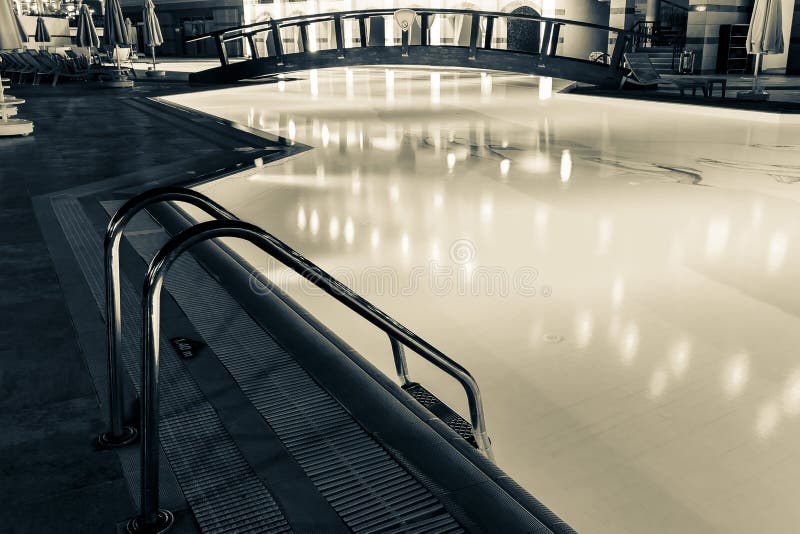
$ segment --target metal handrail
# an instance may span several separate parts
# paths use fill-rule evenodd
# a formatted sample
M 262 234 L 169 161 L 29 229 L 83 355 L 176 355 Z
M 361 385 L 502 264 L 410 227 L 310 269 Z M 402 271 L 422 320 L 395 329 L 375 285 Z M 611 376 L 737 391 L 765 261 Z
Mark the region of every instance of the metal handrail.
M 141 457 L 141 488 L 140 515 L 128 524 L 134 526 L 153 527 L 170 515 L 168 511 L 159 510 L 159 396 L 158 392 L 160 336 L 160 297 L 166 273 L 179 256 L 194 245 L 214 238 L 231 237 L 248 241 L 286 265 L 386 333 L 402 354 L 402 345 L 409 347 L 435 366 L 449 374 L 461 384 L 467 395 L 473 432 L 479 449 L 491 458 L 491 443 L 486 432 L 484 412 L 479 387 L 469 371 L 367 301 L 280 240 L 254 225 L 237 220 L 204 222 L 187 229 L 168 241 L 155 256 L 149 266 L 143 285 L 142 379 L 141 426 L 142 430 Z
M 130 199 L 117 211 L 108 224 L 104 242 L 104 255 L 106 294 L 109 390 L 109 410 L 110 430 L 100 435 L 97 441 L 104 447 L 118 447 L 132 443 L 137 437 L 136 428 L 124 425 L 124 393 L 122 377 L 124 373 L 121 357 L 121 312 L 119 251 L 123 231 L 132 218 L 141 211 L 154 203 L 170 201 L 179 201 L 191 204 L 203 210 L 212 217 L 224 219 L 237 219 L 234 215 L 217 203 L 202 194 L 190 189 L 174 187 L 162 187 L 149 190 Z
M 265 31 L 270 29 L 294 26 L 300 24 L 332 21 L 336 19 L 356 18 L 393 15 L 398 9 L 391 8 L 387 9 L 354 10 L 306 15 L 300 15 L 278 19 L 260 21 L 242 25 L 232 28 L 217 30 L 188 39 L 184 42 L 190 43 L 231 33 L 254 28 L 261 28 Z M 554 18 L 532 15 L 491 11 L 485 11 L 461 9 L 433 8 L 412 8 L 419 15 L 453 14 L 458 15 L 475 15 L 487 17 L 525 20 L 564 25 L 576 26 L 615 32 L 619 34 L 629 34 L 630 32 L 624 29 L 568 19 Z M 231 37 L 235 38 L 242 37 L 240 34 Z

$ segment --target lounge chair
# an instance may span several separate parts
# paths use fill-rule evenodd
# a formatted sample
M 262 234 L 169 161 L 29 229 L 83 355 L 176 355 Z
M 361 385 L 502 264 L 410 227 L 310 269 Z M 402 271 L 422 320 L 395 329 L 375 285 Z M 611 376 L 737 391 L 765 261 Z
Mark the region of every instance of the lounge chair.
M 38 85 L 43 76 L 53 76 L 59 66 L 51 61 L 48 57 L 33 50 L 28 50 L 17 55 L 29 64 L 33 70 L 33 85 Z
M 0 53 L 0 57 L 3 61 L 3 72 L 8 73 L 13 80 L 13 75 L 17 76 L 16 82 L 21 84 L 23 76 L 35 72 L 33 68 L 29 64 L 18 57 L 18 52 L 9 51 Z
M 624 57 L 631 72 L 629 76 L 624 78 L 620 87 L 626 84 L 635 85 L 645 88 L 656 89 L 660 83 L 670 84 L 678 88 L 682 97 L 688 89 L 692 89 L 692 96 L 696 96 L 697 89 L 701 89 L 704 97 L 708 97 L 714 84 L 718 83 L 722 84 L 724 98 L 726 79 L 718 77 L 698 77 L 674 78 L 665 79 L 661 77 L 652 64 L 647 53 L 626 53 Z

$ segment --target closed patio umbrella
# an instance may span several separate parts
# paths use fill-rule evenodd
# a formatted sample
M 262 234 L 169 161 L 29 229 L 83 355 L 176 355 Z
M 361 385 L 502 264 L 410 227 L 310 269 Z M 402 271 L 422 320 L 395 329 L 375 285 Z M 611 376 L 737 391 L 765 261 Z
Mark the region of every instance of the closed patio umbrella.
M 129 40 L 132 50 L 136 50 L 138 46 L 138 39 L 137 30 L 133 24 L 130 18 L 125 18 L 125 24 Z
M 150 48 L 152 57 L 153 64 L 152 71 L 156 70 L 155 47 L 163 44 L 163 38 L 159 22 L 155 13 L 153 0 L 145 0 L 143 11 L 143 35 L 144 45 Z
M 747 37 L 747 53 L 756 55 L 752 93 L 758 93 L 758 75 L 760 68 L 762 54 L 769 54 L 782 53 L 784 49 L 784 44 L 782 26 L 781 0 L 755 0 Z
M 42 43 L 49 42 L 51 39 L 50 35 L 43 18 L 40 14 L 37 19 L 36 27 L 34 37 L 35 42 Z
M 0 0 L 0 50 L 8 50 L 17 49 L 22 47 L 22 41 L 18 28 L 15 14 L 11 4 L 11 0 Z
M 102 42 L 106 47 L 114 47 L 119 46 L 126 47 L 130 45 L 130 41 L 119 0 L 107 0 L 106 3 L 104 21 L 104 32 Z
M 76 39 L 76 45 L 80 47 L 99 48 L 100 42 L 89 8 L 86 4 L 82 4 L 80 8 L 77 24 Z
M 28 36 L 19 16 L 19 13 L 13 9 L 13 0 L 8 0 L 12 6 L 12 10 L 19 32 L 20 38 L 23 44 L 27 43 L 28 39 Z

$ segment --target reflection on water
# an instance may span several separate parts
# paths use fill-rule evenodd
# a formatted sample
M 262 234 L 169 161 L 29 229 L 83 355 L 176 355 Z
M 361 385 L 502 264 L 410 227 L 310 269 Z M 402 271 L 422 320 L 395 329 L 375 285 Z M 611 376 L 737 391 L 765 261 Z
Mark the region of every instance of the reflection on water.
M 726 116 L 724 110 L 696 116 L 695 109 L 558 95 L 559 81 L 494 73 L 392 68 L 336 69 L 299 73 L 296 81 L 182 95 L 171 100 L 310 145 L 313 149 L 245 176 L 200 187 L 243 218 L 268 229 L 466 366 L 476 375 L 485 399 L 489 426 L 499 464 L 578 529 L 593 532 L 777 531 L 800 521 L 793 497 L 800 489 L 800 465 L 789 460 L 800 433 L 800 374 L 796 362 L 800 309 L 796 293 L 798 219 L 800 153 L 793 149 L 800 126 Z M 344 313 L 336 303 L 304 292 L 298 281 L 288 278 L 285 289 L 389 376 L 395 372 L 385 338 Z M 462 390 L 424 365 L 412 361 L 412 375 L 463 412 Z M 387 293 L 364 281 L 380 270 L 401 292 Z M 243 248 L 239 251 L 260 267 L 264 259 Z M 433 286 L 434 273 L 447 284 Z

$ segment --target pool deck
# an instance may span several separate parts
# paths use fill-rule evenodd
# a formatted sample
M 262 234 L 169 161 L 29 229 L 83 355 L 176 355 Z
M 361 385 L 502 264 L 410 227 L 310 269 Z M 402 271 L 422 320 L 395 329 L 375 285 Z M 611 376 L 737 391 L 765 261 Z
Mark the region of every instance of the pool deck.
M 19 115 L 35 122 L 34 136 L 0 140 L 0 182 L 3 192 L 0 198 L 0 245 L 2 249 L 3 283 L 0 287 L 0 324 L 4 345 L 0 353 L 0 429 L 0 497 L 3 503 L 0 519 L 5 533 L 55 532 L 66 533 L 109 533 L 109 526 L 136 514 L 134 503 L 128 491 L 116 453 L 95 449 L 93 441 L 106 427 L 106 414 L 102 412 L 69 314 L 65 293 L 72 280 L 59 279 L 32 204 L 35 197 L 120 176 L 133 186 L 168 177 L 198 176 L 243 157 L 235 151 L 230 139 L 185 127 L 182 123 L 132 104 L 138 98 L 175 90 L 174 85 L 142 84 L 134 91 L 90 90 L 76 83 L 59 86 L 14 86 L 11 93 L 27 100 Z

